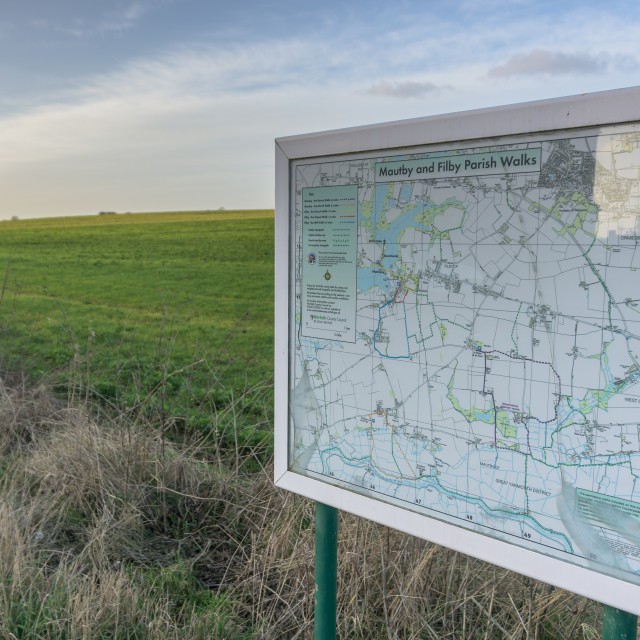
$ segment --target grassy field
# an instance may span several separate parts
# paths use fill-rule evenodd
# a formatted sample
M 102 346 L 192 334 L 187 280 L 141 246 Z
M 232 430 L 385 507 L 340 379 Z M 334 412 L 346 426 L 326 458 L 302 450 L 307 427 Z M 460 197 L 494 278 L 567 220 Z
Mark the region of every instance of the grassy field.
M 0 222 L 0 349 L 4 366 L 0 387 L 0 637 L 51 640 L 101 638 L 153 640 L 304 639 L 313 637 L 314 577 L 314 503 L 274 487 L 269 438 L 272 432 L 273 211 L 101 215 L 97 217 Z M 338 637 L 361 640 L 400 638 L 439 640 L 597 640 L 602 607 L 585 599 L 342 512 L 339 531 Z
M 172 418 L 173 423 L 207 429 L 211 413 L 221 411 L 234 399 L 251 396 L 252 424 L 270 408 L 270 391 L 254 392 L 272 378 L 273 326 L 273 211 L 264 210 L 103 215 L 0 222 L 0 350 L 6 367 L 25 371 L 35 379 L 53 373 L 59 385 L 72 380 L 74 387 L 120 406 L 137 406 Z

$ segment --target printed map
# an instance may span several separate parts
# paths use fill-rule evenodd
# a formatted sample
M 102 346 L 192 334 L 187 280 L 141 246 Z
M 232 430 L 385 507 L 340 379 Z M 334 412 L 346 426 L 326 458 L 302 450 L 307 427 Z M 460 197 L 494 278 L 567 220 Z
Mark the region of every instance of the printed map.
M 512 139 L 507 144 L 376 157 L 300 162 L 295 165 L 295 220 L 292 249 L 296 267 L 292 320 L 290 470 L 438 519 L 635 582 L 640 582 L 640 173 L 640 129 L 616 127 L 577 137 Z

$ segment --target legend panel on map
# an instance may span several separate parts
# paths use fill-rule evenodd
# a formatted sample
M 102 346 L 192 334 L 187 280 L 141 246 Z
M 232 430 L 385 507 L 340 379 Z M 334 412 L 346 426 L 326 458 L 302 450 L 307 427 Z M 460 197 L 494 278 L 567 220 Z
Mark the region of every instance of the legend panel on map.
M 303 188 L 302 205 L 302 289 L 301 332 L 303 336 L 336 340 L 355 343 L 357 251 L 357 235 L 358 189 L 356 185 Z

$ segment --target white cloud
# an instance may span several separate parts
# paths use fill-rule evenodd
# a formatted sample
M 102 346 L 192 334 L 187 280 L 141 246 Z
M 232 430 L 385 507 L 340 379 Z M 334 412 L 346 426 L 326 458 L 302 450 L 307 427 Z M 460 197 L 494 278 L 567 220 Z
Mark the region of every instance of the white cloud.
M 43 31 L 50 30 L 80 39 L 84 39 L 104 35 L 119 35 L 135 27 L 150 13 L 155 10 L 161 5 L 174 0 L 131 0 L 125 4 L 118 4 L 114 9 L 109 9 L 107 3 L 99 5 L 86 5 L 84 15 L 66 16 L 57 16 L 53 18 L 38 18 L 31 20 L 31 25 Z
M 495 77 L 507 77 L 521 75 L 538 75 L 542 74 L 549 75 L 585 74 L 602 73 L 606 68 L 606 63 L 601 56 L 595 56 L 585 53 L 572 53 L 556 52 L 543 49 L 535 49 L 527 53 L 513 55 L 506 63 L 490 68 L 488 74 Z
M 0 120 L 0 175 L 3 185 L 2 216 L 93 212 L 101 210 L 158 210 L 175 208 L 260 207 L 273 205 L 273 137 L 379 122 L 611 88 L 629 85 L 639 27 L 619 20 L 609 25 L 609 39 L 592 25 L 560 22 L 549 26 L 541 22 L 509 25 L 504 33 L 529 55 L 519 62 L 508 41 L 495 50 L 494 24 L 478 25 L 471 33 L 443 30 L 443 38 L 425 38 L 424 29 L 413 24 L 395 30 L 391 49 L 383 31 L 364 38 L 362 23 L 330 37 L 243 41 L 233 45 L 194 44 L 153 59 L 138 59 L 110 73 L 84 79 L 68 94 L 57 93 L 56 101 Z M 576 41 L 595 41 L 594 49 L 605 51 L 609 74 L 546 75 L 508 75 L 509 69 L 487 75 L 489 70 L 504 67 L 540 70 L 549 59 L 559 62 L 551 43 L 564 35 Z M 570 55 L 564 65 L 578 64 Z M 536 49 L 547 53 L 542 56 L 531 56 Z M 545 34 L 538 43 L 531 34 Z M 137 18 L 133 3 L 131 19 Z
M 367 92 L 372 95 L 383 96 L 398 98 L 421 98 L 428 94 L 439 91 L 443 88 L 430 82 L 408 81 L 390 82 L 384 81 L 375 84 L 370 87 Z
M 280 134 L 302 130 L 310 117 L 322 128 L 330 127 L 340 106 L 331 85 L 320 91 L 297 80 L 299 64 L 311 69 L 317 63 L 309 47 L 294 41 L 216 50 L 184 51 L 153 61 L 137 61 L 112 74 L 99 76 L 78 87 L 64 100 L 0 120 L 0 175 L 3 179 L 3 215 L 40 215 L 44 212 L 62 214 L 110 210 L 159 210 L 171 208 L 242 207 L 272 206 L 272 171 L 273 139 Z M 334 106 L 323 111 L 325 101 L 331 101 Z M 63 208 L 63 201 L 75 203 Z
M 156 9 L 161 5 L 174 1 L 172 0 L 132 0 L 129 4 L 118 8 L 117 10 L 110 13 L 106 13 L 96 24 L 94 28 L 96 32 L 105 33 L 113 32 L 117 33 L 129 30 L 136 26 L 144 17 Z

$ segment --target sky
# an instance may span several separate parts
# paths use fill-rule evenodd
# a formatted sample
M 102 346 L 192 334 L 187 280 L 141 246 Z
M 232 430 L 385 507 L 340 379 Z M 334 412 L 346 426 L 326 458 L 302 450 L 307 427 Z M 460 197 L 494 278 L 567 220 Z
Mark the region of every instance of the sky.
M 312 2 L 299 0 L 0 0 L 0 219 L 121 212 L 257 208 L 274 207 L 274 139 L 278 137 L 640 85 L 640 4 L 635 0 L 582 1 L 484 0 L 327 0 Z

